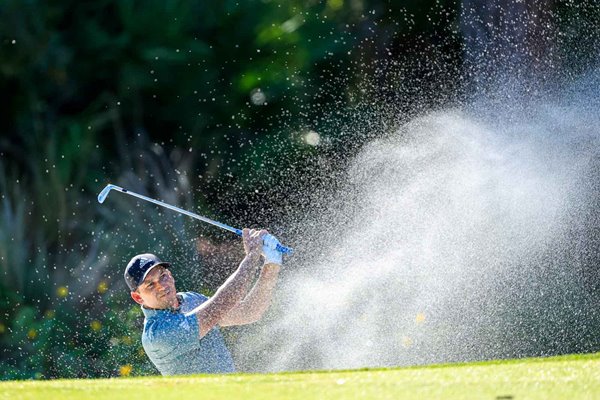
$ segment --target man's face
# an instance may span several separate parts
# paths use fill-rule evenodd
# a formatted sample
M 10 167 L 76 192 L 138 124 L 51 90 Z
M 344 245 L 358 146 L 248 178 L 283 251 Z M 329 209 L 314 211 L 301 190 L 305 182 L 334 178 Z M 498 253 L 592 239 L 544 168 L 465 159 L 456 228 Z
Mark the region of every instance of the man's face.
M 178 305 L 174 280 L 169 270 L 161 266 L 157 266 L 150 271 L 144 280 L 135 291 L 131 293 L 132 298 L 138 303 L 144 305 L 145 307 L 157 309 L 176 308 Z

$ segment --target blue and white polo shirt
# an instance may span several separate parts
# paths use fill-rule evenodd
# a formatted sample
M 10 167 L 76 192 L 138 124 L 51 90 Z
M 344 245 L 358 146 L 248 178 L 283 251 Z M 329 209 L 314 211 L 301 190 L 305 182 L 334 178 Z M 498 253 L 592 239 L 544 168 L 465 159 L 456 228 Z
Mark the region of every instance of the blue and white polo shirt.
M 203 373 L 226 373 L 235 372 L 233 361 L 218 327 L 214 326 L 201 340 L 199 336 L 199 324 L 195 314 L 187 316 L 185 314 L 191 311 L 206 301 L 209 297 L 193 292 L 178 293 L 181 307 L 177 310 L 155 310 L 142 307 L 145 317 L 142 339 L 143 348 L 150 359 L 162 375 L 196 374 Z

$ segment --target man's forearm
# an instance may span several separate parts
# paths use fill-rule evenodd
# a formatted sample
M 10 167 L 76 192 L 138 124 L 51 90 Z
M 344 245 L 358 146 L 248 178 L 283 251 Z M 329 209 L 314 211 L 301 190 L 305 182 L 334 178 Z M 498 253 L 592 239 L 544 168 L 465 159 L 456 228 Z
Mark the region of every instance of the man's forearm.
M 196 314 L 200 327 L 200 336 L 202 337 L 216 325 L 243 299 L 248 287 L 254 276 L 255 268 L 260 258 L 260 253 L 249 253 L 240 264 L 236 271 L 232 274 L 210 299 L 191 312 Z
M 260 256 L 256 257 L 251 257 L 248 261 L 252 267 L 252 275 L 250 279 L 246 279 L 244 284 L 241 290 L 242 291 L 241 298 L 240 302 L 241 301 L 246 297 L 252 286 L 252 284 L 256 275 L 256 271 L 258 268 L 260 264 Z
M 237 269 L 219 288 L 212 298 L 216 302 L 220 303 L 226 308 L 230 309 L 243 299 L 245 295 L 246 295 L 254 277 L 255 269 L 259 262 L 260 258 L 260 254 L 248 254 L 242 261 Z
M 262 269 L 258 280 L 248 295 L 244 298 L 244 302 L 248 301 L 251 306 L 254 315 L 256 319 L 260 319 L 269 306 L 271 301 L 273 290 L 277 282 L 280 269 L 280 265 L 272 264 L 267 264 Z
M 249 293 L 243 300 L 240 305 L 241 313 L 248 320 L 247 323 L 255 322 L 260 319 L 269 306 L 271 301 L 273 290 L 276 284 L 281 266 L 274 264 L 266 264 L 262 269 L 259 278 Z

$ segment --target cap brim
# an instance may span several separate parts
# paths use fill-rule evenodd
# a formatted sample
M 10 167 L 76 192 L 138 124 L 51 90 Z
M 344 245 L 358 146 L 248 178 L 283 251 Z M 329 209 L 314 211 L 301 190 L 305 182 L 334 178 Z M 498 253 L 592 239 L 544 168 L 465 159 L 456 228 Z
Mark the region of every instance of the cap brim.
M 158 266 L 162 266 L 166 268 L 170 268 L 171 266 L 171 264 L 167 262 L 160 262 L 158 263 L 153 265 L 146 271 L 142 277 L 141 281 L 138 285 L 138 287 L 143 284 L 144 281 L 147 276 L 151 270 Z

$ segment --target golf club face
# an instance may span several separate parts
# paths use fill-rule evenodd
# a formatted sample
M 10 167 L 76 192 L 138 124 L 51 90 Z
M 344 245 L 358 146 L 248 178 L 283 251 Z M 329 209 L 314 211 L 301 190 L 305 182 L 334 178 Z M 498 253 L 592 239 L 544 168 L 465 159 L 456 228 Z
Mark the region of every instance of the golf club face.
M 103 203 L 108 195 L 111 189 L 113 189 L 115 186 L 111 184 L 108 184 L 100 193 L 98 196 L 98 201 L 99 203 Z

